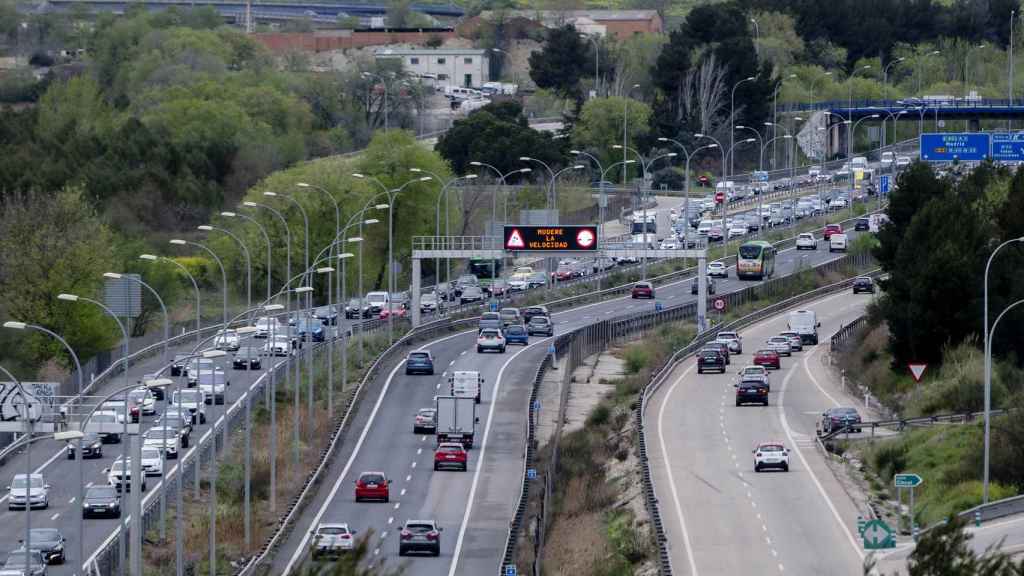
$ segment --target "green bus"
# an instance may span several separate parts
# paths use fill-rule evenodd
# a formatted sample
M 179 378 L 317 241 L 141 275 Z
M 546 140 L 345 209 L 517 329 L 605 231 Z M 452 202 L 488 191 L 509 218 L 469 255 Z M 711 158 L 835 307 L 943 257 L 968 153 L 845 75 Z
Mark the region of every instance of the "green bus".
M 771 243 L 760 240 L 745 242 L 739 247 L 737 261 L 737 277 L 742 280 L 760 280 L 771 277 L 774 273 L 776 250 Z
M 481 286 L 490 284 L 492 278 L 500 278 L 502 269 L 502 259 L 495 260 L 487 258 L 471 258 L 468 264 L 468 273 L 477 277 L 480 282 Z

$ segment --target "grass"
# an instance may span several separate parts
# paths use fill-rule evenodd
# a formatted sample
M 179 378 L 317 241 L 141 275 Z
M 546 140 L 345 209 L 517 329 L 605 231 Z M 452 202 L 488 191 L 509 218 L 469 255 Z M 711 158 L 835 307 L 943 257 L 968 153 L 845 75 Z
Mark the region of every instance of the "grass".
M 229 563 L 250 556 L 258 550 L 275 529 L 278 517 L 297 494 L 309 472 L 319 463 L 320 454 L 328 443 L 333 426 L 327 415 L 326 350 L 315 357 L 314 410 L 312 418 L 307 414 L 305 395 L 306 364 L 302 363 L 303 382 L 300 412 L 300 466 L 294 466 L 294 402 L 292 391 L 286 389 L 279 378 L 276 397 L 277 433 L 277 513 L 270 512 L 270 413 L 263 404 L 253 407 L 252 470 L 252 545 L 246 548 L 244 540 L 243 492 L 244 488 L 244 442 L 240 434 L 233 435 L 228 452 L 219 455 L 217 523 L 218 571 L 228 571 Z M 184 479 L 185 529 L 186 573 L 208 573 L 209 479 L 205 463 L 200 495 L 195 499 L 190 475 Z M 388 346 L 384 335 L 373 335 L 366 338 L 365 364 L 358 364 L 358 346 L 351 342 L 349 346 L 349 383 L 335 386 L 335 417 L 339 416 L 345 399 L 375 359 Z M 145 575 L 168 576 L 174 574 L 173 500 L 169 507 L 168 541 L 160 543 L 157 531 L 147 534 L 148 544 L 144 547 Z M 335 381 L 340 380 L 340 351 L 335 351 Z
M 963 425 L 941 425 L 908 432 L 896 438 L 877 441 L 870 447 L 865 449 L 865 461 L 873 478 L 870 483 L 877 488 L 883 488 L 895 499 L 895 490 L 892 486 L 893 474 L 906 472 L 917 473 L 925 482 L 915 490 L 915 517 L 919 526 L 926 526 L 981 503 L 982 497 L 980 449 L 983 431 L 980 423 Z M 1017 488 L 993 482 L 990 486 L 990 499 L 995 500 L 1017 495 Z

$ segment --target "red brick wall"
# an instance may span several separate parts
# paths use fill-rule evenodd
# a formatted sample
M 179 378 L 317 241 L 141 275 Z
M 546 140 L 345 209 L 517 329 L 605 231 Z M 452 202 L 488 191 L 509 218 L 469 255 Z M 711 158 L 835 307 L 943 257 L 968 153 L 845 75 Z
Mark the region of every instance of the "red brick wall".
M 632 36 L 636 33 L 658 33 L 662 32 L 662 24 L 660 18 L 646 20 L 599 20 L 597 23 L 606 27 L 608 34 L 620 38 L 627 38 Z
M 439 37 L 445 40 L 456 37 L 454 30 L 432 31 L 356 31 L 341 31 L 328 33 L 264 33 L 252 35 L 275 54 L 290 51 L 322 52 L 326 51 L 369 46 L 382 46 L 394 44 L 425 44 L 431 37 Z

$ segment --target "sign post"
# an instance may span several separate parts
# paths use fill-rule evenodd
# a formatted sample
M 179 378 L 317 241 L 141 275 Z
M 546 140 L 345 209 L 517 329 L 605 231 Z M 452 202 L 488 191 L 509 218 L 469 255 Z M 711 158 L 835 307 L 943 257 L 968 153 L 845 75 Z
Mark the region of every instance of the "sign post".
M 923 363 L 909 363 L 908 367 L 916 384 L 920 382 L 927 367 L 927 364 Z
M 909 522 L 913 538 L 916 540 L 917 536 L 917 532 L 914 514 L 914 489 L 923 483 L 923 479 L 919 475 L 911 473 L 901 473 L 894 476 L 894 483 L 897 489 L 908 488 L 910 493 L 909 504 Z

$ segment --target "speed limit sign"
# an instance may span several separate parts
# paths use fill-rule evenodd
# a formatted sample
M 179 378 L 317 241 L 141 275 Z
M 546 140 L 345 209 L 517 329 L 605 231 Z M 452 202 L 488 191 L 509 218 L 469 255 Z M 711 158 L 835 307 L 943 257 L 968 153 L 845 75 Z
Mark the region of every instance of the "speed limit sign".
M 713 307 L 715 310 L 720 312 L 725 310 L 726 306 L 726 300 L 723 298 L 716 298 L 713 302 Z

